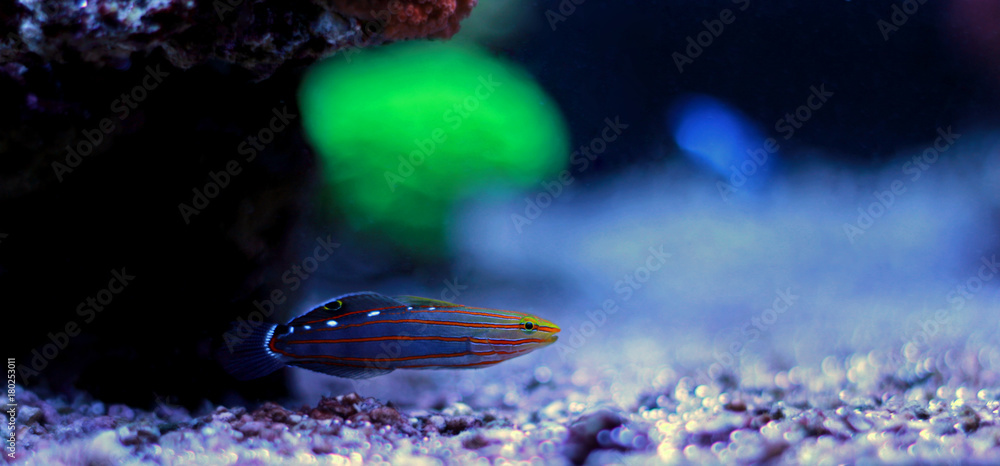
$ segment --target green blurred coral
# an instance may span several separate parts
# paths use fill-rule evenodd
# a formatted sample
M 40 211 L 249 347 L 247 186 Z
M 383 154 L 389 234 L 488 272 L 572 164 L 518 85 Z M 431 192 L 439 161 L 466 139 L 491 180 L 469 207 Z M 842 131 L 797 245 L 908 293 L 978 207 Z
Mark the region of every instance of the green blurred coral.
M 443 251 L 448 220 L 455 201 L 496 188 L 525 189 L 555 175 L 566 163 L 567 138 L 564 123 L 555 105 L 530 76 L 513 65 L 490 56 L 478 49 L 438 43 L 405 43 L 356 53 L 348 58 L 336 56 L 313 67 L 305 77 L 299 96 L 306 134 L 323 158 L 323 171 L 337 205 L 353 229 L 366 233 L 381 233 L 376 237 L 421 255 L 434 256 Z

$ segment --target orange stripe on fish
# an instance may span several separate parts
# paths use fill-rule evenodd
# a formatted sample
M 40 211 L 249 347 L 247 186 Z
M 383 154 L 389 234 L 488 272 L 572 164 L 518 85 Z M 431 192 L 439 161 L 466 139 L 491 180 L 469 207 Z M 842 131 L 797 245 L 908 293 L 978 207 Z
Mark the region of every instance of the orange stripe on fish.
M 446 358 L 458 357 L 474 355 L 481 356 L 515 354 L 519 354 L 522 352 L 505 352 L 501 351 L 475 352 L 470 351 L 468 352 L 435 354 L 389 358 L 371 358 L 349 357 L 341 357 L 324 355 L 310 356 L 307 358 L 332 359 L 347 361 L 366 362 L 394 362 L 416 360 L 423 359 Z M 299 356 L 294 356 L 297 358 L 306 358 Z
M 492 365 L 548 345 L 556 341 L 559 327 L 548 321 L 526 313 L 467 306 L 412 296 L 392 298 L 377 293 L 363 292 L 341 296 L 282 325 L 271 324 L 258 327 L 246 338 L 232 345 L 227 367 L 237 378 L 248 379 L 262 376 L 288 365 L 304 368 L 342 377 L 365 378 L 388 373 L 398 368 L 471 368 Z M 409 364 L 409 362 L 427 360 L 428 364 Z M 349 364 L 342 361 L 367 363 L 365 365 Z
M 441 337 L 423 336 L 419 337 L 415 336 L 388 336 L 384 337 L 351 338 L 339 339 L 301 340 L 288 343 L 290 344 L 325 343 L 353 343 L 373 341 L 391 341 L 395 340 L 404 341 L 432 340 L 441 341 L 469 341 L 477 343 L 494 344 L 506 344 L 515 345 L 529 343 L 543 343 L 547 340 L 539 339 L 499 340 L 482 339 L 466 337 Z

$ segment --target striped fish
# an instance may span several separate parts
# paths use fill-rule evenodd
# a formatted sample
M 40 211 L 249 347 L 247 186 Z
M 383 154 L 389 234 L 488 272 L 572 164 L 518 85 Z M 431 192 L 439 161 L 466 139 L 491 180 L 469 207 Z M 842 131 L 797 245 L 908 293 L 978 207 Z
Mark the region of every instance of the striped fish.
M 341 296 L 298 317 L 283 325 L 272 324 L 259 326 L 252 334 L 235 345 L 225 364 L 230 373 L 242 380 L 257 378 L 289 365 L 340 377 L 367 378 L 386 374 L 396 369 L 434 369 L 475 368 L 489 366 L 527 353 L 556 341 L 560 328 L 551 322 L 526 313 L 473 307 L 413 296 L 391 297 L 372 292 L 360 292 Z

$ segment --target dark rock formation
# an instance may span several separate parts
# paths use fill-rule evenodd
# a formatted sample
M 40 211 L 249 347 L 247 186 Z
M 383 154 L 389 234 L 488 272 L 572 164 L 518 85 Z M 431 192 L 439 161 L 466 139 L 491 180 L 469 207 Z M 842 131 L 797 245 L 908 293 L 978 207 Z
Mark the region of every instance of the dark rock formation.
M 247 398 L 280 396 L 284 388 L 274 378 L 236 385 L 214 360 L 229 322 L 263 309 L 274 318 L 289 311 L 302 289 L 281 281 L 281 272 L 303 259 L 301 251 L 313 251 L 318 237 L 334 241 L 333 232 L 299 233 L 316 193 L 316 162 L 301 134 L 296 98 L 299 77 L 306 65 L 331 54 L 376 45 L 392 39 L 449 36 L 474 2 L 456 7 L 407 2 L 407 18 L 382 21 L 348 13 L 370 2 L 296 2 L 221 0 L 213 2 L 152 1 L 0 1 L 0 155 L 0 289 L 6 297 L 7 328 L 18 329 L 14 344 L 24 386 L 62 391 L 74 385 L 109 403 L 123 402 L 138 406 L 169 403 L 192 407 L 205 398 L 219 400 L 237 386 Z M 255 306 L 278 291 L 285 296 L 280 304 Z

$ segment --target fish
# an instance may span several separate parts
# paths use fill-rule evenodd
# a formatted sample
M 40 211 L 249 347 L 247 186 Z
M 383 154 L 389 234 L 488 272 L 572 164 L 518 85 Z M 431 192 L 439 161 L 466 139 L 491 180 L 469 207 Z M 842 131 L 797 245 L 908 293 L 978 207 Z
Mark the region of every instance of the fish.
M 343 378 L 362 379 L 388 374 L 396 369 L 466 369 L 487 367 L 528 353 L 557 341 L 560 328 L 552 322 L 527 313 L 467 306 L 444 301 L 412 296 L 389 297 L 375 292 L 366 291 L 339 296 L 281 325 L 272 323 L 259 325 L 246 337 L 233 344 L 223 363 L 228 372 L 241 381 L 264 376 L 289 365 Z

